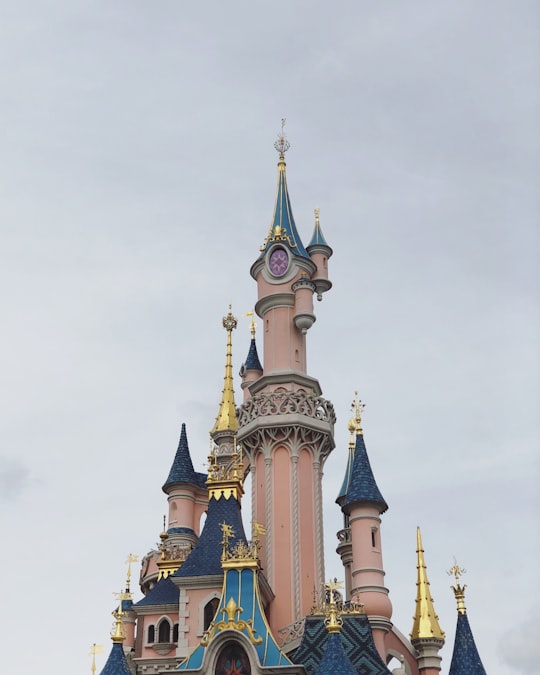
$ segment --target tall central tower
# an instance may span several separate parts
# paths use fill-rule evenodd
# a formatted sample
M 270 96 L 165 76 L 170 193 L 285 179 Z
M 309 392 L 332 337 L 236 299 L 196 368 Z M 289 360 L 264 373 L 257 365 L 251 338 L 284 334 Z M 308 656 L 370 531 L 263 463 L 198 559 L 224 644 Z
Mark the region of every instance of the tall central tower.
M 319 298 L 332 286 L 328 276 L 328 260 L 332 253 L 322 234 L 317 209 L 313 236 L 309 245 L 305 248 L 296 228 L 287 187 L 285 153 L 290 146 L 282 130 L 275 147 L 279 154 L 277 193 L 272 223 L 259 255 L 250 270 L 258 285 L 258 299 L 255 309 L 263 324 L 264 346 L 263 367 L 259 370 L 243 369 L 244 402 L 240 409 L 238 438 L 244 448 L 252 478 L 252 519 L 264 528 L 261 551 L 263 569 L 275 596 L 270 606 L 270 625 L 275 634 L 304 617 L 312 607 L 314 590 L 319 590 L 324 580 L 323 529 L 321 480 L 324 462 L 334 446 L 333 430 L 335 417 L 332 404 L 324 399 L 318 381 L 307 373 L 306 341 L 308 329 L 314 324 L 313 294 Z

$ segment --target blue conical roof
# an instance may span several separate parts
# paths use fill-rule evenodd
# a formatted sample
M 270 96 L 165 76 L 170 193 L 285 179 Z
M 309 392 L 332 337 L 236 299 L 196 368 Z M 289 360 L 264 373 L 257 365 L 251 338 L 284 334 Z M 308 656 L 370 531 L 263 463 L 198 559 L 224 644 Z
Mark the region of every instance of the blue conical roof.
M 211 495 L 208 505 L 207 517 L 202 532 L 193 549 L 185 561 L 173 576 L 178 577 L 191 577 L 205 575 L 213 575 L 222 574 L 221 558 L 222 550 L 222 534 L 221 524 L 226 523 L 232 527 L 234 534 L 229 541 L 232 547 L 239 541 L 247 542 L 242 521 L 240 503 L 231 495 L 228 499 L 221 495 L 218 499 Z
M 468 620 L 467 614 L 459 612 L 458 616 L 453 653 L 449 673 L 449 675 L 487 675 L 480 658 Z
M 286 164 L 283 155 L 281 155 L 278 164 L 278 180 L 276 200 L 272 222 L 268 236 L 262 249 L 261 257 L 263 257 L 270 246 L 275 243 L 279 242 L 293 254 L 304 258 L 310 260 L 310 258 L 302 242 L 297 229 L 292 211 L 287 185 L 286 176 Z
M 363 502 L 372 503 L 378 506 L 380 513 L 385 512 L 388 507 L 376 483 L 370 464 L 365 445 L 363 434 L 359 433 L 356 437 L 356 439 L 350 472 L 345 479 L 347 482 L 346 489 L 346 493 L 342 499 L 342 509 L 348 511 L 348 507 L 355 503 Z
M 324 655 L 320 664 L 314 675 L 358 675 L 356 670 L 345 653 L 343 647 L 340 632 L 329 634 L 326 644 Z
M 346 470 L 343 482 L 337 498 L 336 497 L 336 502 L 341 506 L 347 494 L 351 478 L 353 466 L 354 452 L 354 446 L 349 447 L 349 451 Z
M 259 359 L 256 345 L 255 338 L 251 338 L 250 347 L 248 353 L 244 366 L 246 370 L 256 370 L 262 372 L 263 370 L 262 366 Z
M 162 489 L 166 492 L 173 485 L 179 483 L 185 483 L 199 485 L 197 474 L 194 470 L 190 454 L 187 438 L 185 422 L 181 428 L 181 433 L 177 450 L 167 479 Z
M 100 674 L 101 675 L 133 675 L 128 665 L 121 642 L 114 642 L 110 653 L 106 663 Z
M 329 250 L 330 254 L 333 252 L 331 248 L 326 241 L 321 229 L 320 224 L 319 217 L 317 215 L 313 233 L 311 240 L 307 248 L 308 252 L 313 247 L 323 247 Z M 315 212 L 318 214 L 318 210 Z

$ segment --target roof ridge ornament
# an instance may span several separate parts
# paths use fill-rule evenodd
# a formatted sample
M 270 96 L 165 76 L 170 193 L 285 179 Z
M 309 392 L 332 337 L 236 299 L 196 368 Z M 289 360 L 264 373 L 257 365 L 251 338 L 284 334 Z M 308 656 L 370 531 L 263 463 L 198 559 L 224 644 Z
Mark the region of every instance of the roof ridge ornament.
M 451 587 L 454 593 L 457 603 L 458 614 L 466 614 L 466 607 L 464 602 L 466 585 L 460 586 L 459 579 L 466 571 L 466 569 L 461 567 L 457 563 L 456 558 L 454 556 L 454 564 L 447 572 L 448 576 L 455 576 L 456 585 Z
M 362 418 L 363 412 L 366 406 L 358 396 L 358 391 L 354 391 L 354 398 L 351 404 L 351 411 L 355 414 L 354 421 L 356 429 L 356 435 L 363 435 Z
M 284 154 L 288 151 L 290 147 L 290 143 L 287 139 L 284 131 L 284 127 L 286 123 L 286 118 L 281 118 L 281 131 L 276 142 L 274 143 L 274 147 L 279 154 L 280 155 L 280 159 L 284 159 Z

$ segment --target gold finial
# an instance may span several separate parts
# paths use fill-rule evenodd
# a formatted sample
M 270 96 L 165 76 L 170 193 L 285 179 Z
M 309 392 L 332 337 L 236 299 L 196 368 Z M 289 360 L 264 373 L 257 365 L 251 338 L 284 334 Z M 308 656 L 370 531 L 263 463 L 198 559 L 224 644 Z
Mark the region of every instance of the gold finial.
M 226 556 L 228 551 L 229 541 L 235 535 L 234 530 L 231 525 L 224 522 L 220 524 L 220 526 L 223 534 L 221 543 L 222 545 L 222 561 Z
M 237 320 L 232 314 L 230 304 L 229 307 L 229 312 L 223 319 L 223 326 L 227 332 L 227 342 L 226 361 L 223 392 L 218 412 L 214 426 L 210 434 L 227 431 L 234 433 L 238 430 L 238 422 L 236 414 L 236 409 L 234 397 L 232 366 L 232 332 L 237 326 Z
M 290 144 L 286 138 L 284 128 L 286 122 L 286 118 L 281 118 L 281 131 L 278 136 L 278 140 L 274 144 L 275 149 L 277 150 L 280 156 L 280 160 L 284 160 L 284 155 L 290 147 Z
M 335 579 L 325 584 L 325 590 L 329 596 L 329 600 L 326 612 L 325 625 L 329 633 L 335 633 L 340 631 L 343 623 L 336 601 L 336 597 L 337 591 L 343 587 L 343 583 Z
M 366 406 L 358 397 L 358 391 L 354 391 L 354 400 L 352 401 L 351 408 L 352 412 L 355 414 L 354 423 L 355 423 L 356 435 L 363 435 L 362 422 L 362 415 L 364 410 Z
M 355 444 L 356 427 L 356 423 L 354 417 L 349 420 L 347 427 L 348 430 L 350 435 L 349 443 L 349 447 L 350 449 L 354 448 Z
M 436 638 L 444 640 L 445 634 L 441 629 L 434 608 L 433 600 L 431 596 L 425 561 L 420 528 L 418 526 L 417 531 L 417 586 L 416 607 L 411 637 L 412 640 L 425 638 Z
M 96 669 L 95 655 L 97 654 L 101 654 L 103 651 L 103 645 L 99 645 L 95 643 L 93 643 L 90 649 L 90 653 L 88 653 L 92 656 L 91 671 L 92 675 L 95 675 Z
M 251 317 L 250 328 L 251 335 L 251 339 L 255 339 L 256 329 L 256 325 L 254 317 L 254 311 L 250 310 L 241 316 L 247 317 Z
M 454 564 L 447 573 L 451 576 L 455 576 L 456 586 L 451 586 L 457 602 L 458 613 L 462 614 L 466 614 L 466 607 L 464 602 L 466 585 L 461 586 L 458 579 L 467 571 L 458 565 L 456 560 L 454 557 Z
M 130 588 L 131 572 L 131 564 L 139 561 L 139 556 L 130 553 L 126 559 L 126 563 L 128 567 L 127 573 L 125 593 L 129 596 L 131 600 Z
M 124 641 L 124 636 L 122 622 L 123 611 L 122 604 L 123 600 L 127 599 L 126 594 L 122 591 L 113 594 L 118 597 L 118 608 L 111 613 L 115 619 L 114 627 L 111 633 L 111 636 L 113 643 L 122 642 Z
M 317 207 L 314 209 L 315 219 L 315 227 L 318 228 L 320 227 L 320 209 L 321 208 Z

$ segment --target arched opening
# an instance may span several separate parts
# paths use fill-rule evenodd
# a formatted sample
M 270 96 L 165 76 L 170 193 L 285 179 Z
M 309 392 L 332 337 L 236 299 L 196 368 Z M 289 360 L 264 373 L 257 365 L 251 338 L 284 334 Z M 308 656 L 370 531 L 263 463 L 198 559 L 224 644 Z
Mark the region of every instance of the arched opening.
M 158 630 L 158 643 L 169 643 L 171 640 L 171 629 L 169 621 L 167 619 L 163 619 L 159 625 Z
M 151 624 L 148 628 L 147 637 L 147 643 L 152 645 L 155 641 L 155 626 Z
M 217 660 L 214 675 L 228 675 L 232 673 L 235 675 L 251 675 L 251 667 L 249 659 L 246 652 L 240 644 L 236 642 L 229 642 L 224 647 L 220 653 Z
M 203 626 L 204 630 L 207 630 L 215 615 L 219 605 L 219 598 L 213 598 L 204 606 L 204 624 Z

